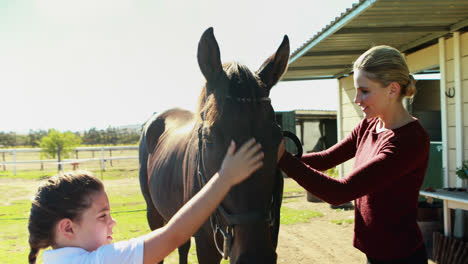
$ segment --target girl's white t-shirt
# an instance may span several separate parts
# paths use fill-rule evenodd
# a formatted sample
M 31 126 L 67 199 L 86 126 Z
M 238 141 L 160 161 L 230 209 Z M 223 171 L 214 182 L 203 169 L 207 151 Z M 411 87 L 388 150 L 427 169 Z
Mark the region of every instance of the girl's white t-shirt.
M 142 236 L 137 238 L 134 238 L 127 241 L 122 241 L 100 247 L 96 250 L 92 252 L 89 252 L 81 248 L 75 247 L 68 247 L 44 251 L 43 256 L 44 264 L 83 264 L 87 263 L 104 264 L 124 263 L 129 264 L 143 264 L 144 244 L 144 240 Z

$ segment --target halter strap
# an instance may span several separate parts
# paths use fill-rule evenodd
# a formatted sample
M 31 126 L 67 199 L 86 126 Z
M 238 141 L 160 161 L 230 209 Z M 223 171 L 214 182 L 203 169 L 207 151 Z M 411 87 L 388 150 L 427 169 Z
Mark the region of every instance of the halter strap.
M 271 102 L 271 99 L 268 97 L 251 98 L 249 97 L 233 97 L 228 95 L 224 98 L 234 100 L 241 103 L 249 103 L 266 102 Z

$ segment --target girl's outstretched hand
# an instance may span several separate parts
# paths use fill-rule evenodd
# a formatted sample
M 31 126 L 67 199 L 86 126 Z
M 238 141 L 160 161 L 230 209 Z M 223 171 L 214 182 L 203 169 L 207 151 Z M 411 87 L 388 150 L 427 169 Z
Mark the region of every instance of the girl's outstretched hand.
M 229 147 L 225 156 L 219 172 L 219 176 L 224 180 L 228 180 L 232 186 L 237 184 L 241 182 L 249 176 L 254 172 L 263 166 L 263 158 L 264 154 L 261 150 L 261 145 L 255 142 L 254 137 L 245 143 L 235 153 L 236 146 L 233 140 Z

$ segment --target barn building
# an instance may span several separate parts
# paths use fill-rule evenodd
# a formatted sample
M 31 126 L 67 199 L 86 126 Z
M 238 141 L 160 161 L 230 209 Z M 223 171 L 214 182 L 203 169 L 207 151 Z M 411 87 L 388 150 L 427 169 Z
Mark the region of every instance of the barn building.
M 417 93 L 413 102 L 405 101 L 408 111 L 418 118 L 430 135 L 431 145 L 430 164 L 424 185 L 436 188 L 449 187 L 460 187 L 466 184 L 456 176 L 456 171 L 468 157 L 468 0 L 458 0 L 434 1 L 428 0 L 361 0 L 343 13 L 291 54 L 288 70 L 282 78 L 282 82 L 324 79 L 337 79 L 338 100 L 337 119 L 337 139 L 340 140 L 347 136 L 363 117 L 361 110 L 353 101 L 355 94 L 353 79 L 352 63 L 364 52 L 375 45 L 391 45 L 404 53 L 412 74 L 418 76 Z M 339 167 L 340 176 L 347 175 L 352 168 L 352 159 Z M 427 77 L 436 74 L 436 79 Z

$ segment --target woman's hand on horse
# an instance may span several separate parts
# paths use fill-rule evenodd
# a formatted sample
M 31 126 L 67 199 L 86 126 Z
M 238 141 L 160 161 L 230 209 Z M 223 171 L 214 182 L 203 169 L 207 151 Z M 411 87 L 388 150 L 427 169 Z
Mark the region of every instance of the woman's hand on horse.
M 279 162 L 283 155 L 285 151 L 285 141 L 283 138 L 283 141 L 282 139 L 278 148 L 278 151 L 277 162 Z
M 227 180 L 233 185 L 240 183 L 254 172 L 263 166 L 263 159 L 264 155 L 261 149 L 261 145 L 252 138 L 245 143 L 236 151 L 236 146 L 234 141 L 232 141 L 229 147 L 225 156 L 219 172 L 220 178 Z

